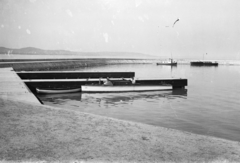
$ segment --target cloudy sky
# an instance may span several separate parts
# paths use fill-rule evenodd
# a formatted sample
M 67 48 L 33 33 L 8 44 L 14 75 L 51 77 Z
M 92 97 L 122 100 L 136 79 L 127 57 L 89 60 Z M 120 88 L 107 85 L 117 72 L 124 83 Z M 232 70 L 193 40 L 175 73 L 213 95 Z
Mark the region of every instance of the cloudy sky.
M 204 54 L 206 59 L 240 59 L 240 0 L 0 0 L 0 46 L 12 48 L 34 47 L 53 50 L 58 49 L 89 52 L 104 51 L 113 51 L 138 52 L 152 55 L 165 56 L 171 56 L 179 58 L 202 59 Z M 173 27 L 173 23 L 178 20 Z

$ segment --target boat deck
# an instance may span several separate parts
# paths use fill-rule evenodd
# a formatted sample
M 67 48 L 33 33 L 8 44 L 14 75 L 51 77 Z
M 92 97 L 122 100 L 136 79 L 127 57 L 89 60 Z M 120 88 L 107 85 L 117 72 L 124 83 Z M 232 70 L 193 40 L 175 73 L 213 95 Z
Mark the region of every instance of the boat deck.
M 40 104 L 40 102 L 33 93 L 32 93 L 21 79 L 12 68 L 0 68 L 0 97 L 2 98 L 9 99 L 7 98 L 16 99 L 27 102 L 36 103 Z

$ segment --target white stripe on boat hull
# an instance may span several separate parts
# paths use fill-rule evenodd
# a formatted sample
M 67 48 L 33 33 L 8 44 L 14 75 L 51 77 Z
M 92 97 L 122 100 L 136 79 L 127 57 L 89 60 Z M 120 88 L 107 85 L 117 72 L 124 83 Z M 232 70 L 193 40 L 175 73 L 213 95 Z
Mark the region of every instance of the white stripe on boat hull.
M 117 86 L 113 86 L 95 85 L 82 85 L 82 92 L 125 92 L 142 91 L 150 91 L 167 90 L 171 90 L 172 88 L 172 86 L 170 85 L 140 85 L 142 86 L 136 85 L 131 85 Z

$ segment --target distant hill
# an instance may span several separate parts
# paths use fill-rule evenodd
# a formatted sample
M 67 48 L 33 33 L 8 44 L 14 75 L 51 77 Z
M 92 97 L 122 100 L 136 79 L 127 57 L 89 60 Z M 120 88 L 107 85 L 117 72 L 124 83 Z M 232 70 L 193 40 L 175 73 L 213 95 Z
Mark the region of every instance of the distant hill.
M 45 50 L 37 48 L 31 47 L 22 48 L 18 49 L 13 49 L 4 47 L 0 47 L 0 54 L 15 54 L 34 55 L 74 55 L 86 57 L 88 56 L 91 57 L 95 56 L 98 57 L 122 57 L 120 58 L 128 57 L 145 58 L 150 58 L 155 57 L 150 55 L 140 53 L 128 52 L 76 52 L 64 50 Z
M 0 54 L 10 54 L 8 53 L 13 54 L 35 54 L 42 55 L 47 54 L 45 55 L 58 54 L 69 54 L 74 52 L 63 50 L 43 50 L 38 48 L 30 47 L 22 48 L 18 49 L 14 49 L 10 48 L 0 47 Z

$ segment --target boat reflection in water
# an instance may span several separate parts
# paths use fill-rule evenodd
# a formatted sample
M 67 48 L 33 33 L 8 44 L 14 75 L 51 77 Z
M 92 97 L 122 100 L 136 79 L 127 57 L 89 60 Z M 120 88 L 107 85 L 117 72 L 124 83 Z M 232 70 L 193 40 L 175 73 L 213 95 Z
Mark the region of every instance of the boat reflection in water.
M 57 100 L 64 100 L 64 101 L 69 99 L 69 100 L 71 99 L 79 101 L 81 101 L 81 92 L 78 92 L 74 93 L 69 93 L 53 94 L 35 94 L 35 96 L 37 96 L 43 103 L 46 102 L 56 103 L 56 104 L 58 103 Z
M 138 92 L 111 93 L 78 93 L 58 94 L 54 94 L 38 95 L 44 104 L 64 109 L 65 110 L 72 110 L 76 112 L 87 113 L 108 117 L 135 122 L 171 128 L 180 129 L 185 124 L 180 122 L 184 122 L 185 117 L 183 109 L 185 109 L 184 104 L 186 104 L 187 98 L 187 89 L 180 89 L 178 90 Z
M 76 93 L 56 94 L 49 94 L 37 95 L 40 100 L 44 103 L 48 103 L 57 104 L 66 103 L 69 101 L 77 101 L 85 103 L 87 102 L 92 103 L 97 103 L 102 102 L 110 104 L 117 104 L 120 102 L 128 102 L 136 100 L 142 100 L 146 101 L 151 99 L 155 99 L 156 100 L 160 98 L 186 98 L 187 94 L 187 89 L 175 89 L 177 90 L 159 91 L 138 92 L 133 92 L 113 93 L 82 93 L 80 92 Z

